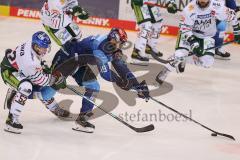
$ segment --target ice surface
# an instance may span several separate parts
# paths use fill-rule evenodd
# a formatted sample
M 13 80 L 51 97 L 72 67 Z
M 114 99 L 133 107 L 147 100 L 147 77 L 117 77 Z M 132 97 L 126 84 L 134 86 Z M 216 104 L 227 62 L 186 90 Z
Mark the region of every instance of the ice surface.
M 191 122 L 176 119 L 172 121 L 172 116 L 176 114 L 151 101 L 147 103 L 140 99 L 134 100 L 135 94 L 121 91 L 111 84 L 104 81 L 99 77 L 102 92 L 99 95 L 98 104 L 103 102 L 105 108 L 113 113 L 122 117 L 133 125 L 142 126 L 152 123 L 156 126 L 154 132 L 139 134 L 134 132 L 121 124 L 107 115 L 102 116 L 92 121 L 96 126 L 96 130 L 94 134 L 88 134 L 72 131 L 74 121 L 66 121 L 60 120 L 52 114 L 37 100 L 29 100 L 24 109 L 21 120 L 24 126 L 23 133 L 19 135 L 10 134 L 3 131 L 7 115 L 7 111 L 0 107 L 0 159 L 3 160 L 63 160 L 67 159 L 72 160 L 123 160 L 127 159 L 136 160 L 234 160 L 240 160 L 240 146 L 239 142 L 240 136 L 240 102 L 239 98 L 240 92 L 240 69 L 239 71 L 240 61 L 239 46 L 235 45 L 230 45 L 225 48 L 232 53 L 231 61 L 226 61 L 216 60 L 214 67 L 210 69 L 203 69 L 188 65 L 185 73 L 181 75 L 174 73 L 168 76 L 167 82 L 160 89 L 156 87 L 154 82 L 155 76 L 162 67 L 158 64 L 150 64 L 151 71 L 148 75 L 148 82 L 153 90 L 152 94 L 157 95 L 157 99 L 182 112 L 192 116 L 195 119 L 215 130 L 233 135 L 237 140 L 236 142 L 220 137 L 211 137 L 210 132 Z M 39 21 L 0 17 L 0 60 L 4 55 L 5 48 L 13 48 L 29 38 L 36 30 L 44 30 Z M 68 90 L 63 93 L 59 93 L 56 98 L 62 104 L 71 104 L 70 108 L 71 112 L 77 114 L 81 105 L 81 98 L 72 94 Z M 163 36 L 160 40 L 159 48 L 166 56 L 173 54 L 176 38 Z M 81 26 L 84 36 L 92 34 L 99 34 L 108 33 L 107 29 L 84 26 Z M 7 90 L 7 86 L 0 80 L 1 92 L 0 104 L 3 106 L 5 94 Z M 148 73 L 148 69 L 130 66 L 131 70 L 135 70 L 138 76 Z M 58 47 L 54 44 L 52 53 L 46 57 L 48 63 L 50 63 L 53 56 Z M 136 34 L 135 32 L 128 32 L 130 41 L 134 41 Z M 160 114 L 168 115 L 169 121 L 160 118 Z M 123 51 L 128 56 L 130 56 L 132 49 Z M 158 119 L 154 118 L 150 119 L 150 115 L 155 113 Z M 97 116 L 102 113 L 98 110 L 95 110 Z M 76 85 L 71 78 L 69 84 Z M 125 117 L 126 113 L 133 117 Z M 139 114 L 139 118 L 135 117 Z

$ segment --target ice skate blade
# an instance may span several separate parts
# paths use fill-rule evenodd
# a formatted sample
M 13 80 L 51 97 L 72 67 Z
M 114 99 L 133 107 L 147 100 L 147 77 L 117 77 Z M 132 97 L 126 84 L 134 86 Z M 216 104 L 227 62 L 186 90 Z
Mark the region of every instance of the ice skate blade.
M 76 125 L 76 126 L 72 128 L 72 130 L 86 133 L 93 133 L 94 132 L 94 128 L 86 127 L 84 127 L 80 125 Z
M 218 60 L 231 60 L 230 57 L 223 57 L 218 55 L 214 55 L 214 58 Z
M 134 59 L 129 63 L 132 65 L 144 66 L 148 66 L 149 64 L 149 62 L 142 61 Z
M 15 134 L 21 134 L 21 130 L 19 129 L 14 128 L 8 125 L 6 125 L 6 128 L 5 126 L 4 131 Z

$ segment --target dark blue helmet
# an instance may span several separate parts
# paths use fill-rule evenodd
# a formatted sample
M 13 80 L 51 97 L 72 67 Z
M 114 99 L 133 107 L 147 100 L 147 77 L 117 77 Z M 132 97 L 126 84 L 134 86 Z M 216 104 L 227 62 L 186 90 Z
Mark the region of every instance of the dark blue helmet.
M 36 45 L 41 48 L 49 48 L 51 44 L 51 41 L 49 37 L 45 32 L 39 31 L 35 33 L 34 33 L 32 37 L 32 45 Z
M 41 31 L 37 31 L 39 32 L 34 33 L 32 37 L 32 46 L 33 50 L 37 53 L 38 56 L 43 57 L 45 54 L 50 52 L 51 48 L 51 41 L 48 35 L 45 33 Z

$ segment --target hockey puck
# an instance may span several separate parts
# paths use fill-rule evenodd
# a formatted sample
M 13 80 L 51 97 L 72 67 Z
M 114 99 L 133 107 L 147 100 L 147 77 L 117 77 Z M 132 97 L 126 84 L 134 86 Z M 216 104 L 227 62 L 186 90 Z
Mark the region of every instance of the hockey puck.
M 214 137 L 218 135 L 216 133 L 212 133 L 211 136 L 215 136 Z

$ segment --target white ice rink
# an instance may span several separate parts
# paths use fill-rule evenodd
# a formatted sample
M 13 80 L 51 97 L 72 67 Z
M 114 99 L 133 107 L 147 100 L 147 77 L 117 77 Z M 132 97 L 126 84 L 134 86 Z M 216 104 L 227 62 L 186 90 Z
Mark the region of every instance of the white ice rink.
M 159 63 L 151 64 L 148 68 L 129 66 L 131 69 L 136 70 L 136 75 L 140 76 L 148 73 L 148 69 L 152 70 L 147 77 L 147 83 L 151 85 L 152 93 L 157 99 L 178 110 L 191 116 L 198 121 L 217 131 L 233 135 L 237 139 L 234 141 L 220 137 L 211 137 L 210 132 L 192 122 L 177 118 L 173 119 L 174 113 L 151 101 L 147 103 L 143 100 L 137 99 L 135 105 L 135 94 L 121 91 L 111 84 L 106 82 L 99 77 L 102 92 L 98 95 L 105 100 L 97 100 L 96 103 L 101 104 L 103 101 L 103 107 L 115 114 L 121 116 L 129 123 L 136 126 L 143 126 L 152 123 L 155 125 L 155 130 L 147 133 L 136 133 L 112 118 L 108 115 L 104 115 L 91 121 L 96 127 L 95 133 L 91 134 L 76 132 L 71 129 L 74 125 L 74 121 L 64 121 L 57 118 L 51 113 L 37 100 L 29 100 L 26 105 L 20 120 L 24 126 L 23 133 L 19 135 L 10 134 L 3 131 L 8 111 L 3 109 L 4 99 L 8 87 L 0 80 L 1 93 L 0 104 L 0 160 L 117 160 L 240 160 L 240 59 L 239 46 L 235 45 L 230 45 L 225 48 L 232 53 L 231 61 L 216 60 L 215 65 L 210 69 L 198 68 L 194 66 L 188 65 L 185 73 L 181 75 L 174 73 L 170 74 L 163 86 L 158 89 L 154 80 L 156 75 L 162 66 Z M 24 41 L 30 38 L 34 32 L 43 29 L 39 21 L 2 17 L 0 17 L 0 60 L 4 55 L 5 49 L 15 47 Z M 81 106 L 81 98 L 74 95 L 68 95 L 72 93 L 67 90 L 57 94 L 56 99 L 62 104 L 71 104 L 70 111 L 77 114 Z M 174 49 L 176 38 L 162 36 L 160 40 L 159 49 L 164 52 L 166 57 L 172 53 Z M 93 34 L 101 34 L 109 32 L 106 29 L 82 26 L 84 37 Z M 58 47 L 54 45 L 51 54 L 47 56 L 46 60 L 50 64 L 52 58 Z M 134 41 L 136 34 L 135 32 L 128 32 L 130 41 Z M 128 56 L 130 56 L 132 49 L 123 51 Z M 76 85 L 71 78 L 68 83 L 72 85 Z M 96 115 L 102 114 L 99 110 L 95 109 Z M 163 115 L 168 115 L 168 119 L 163 120 Z M 149 116 L 155 113 L 155 118 Z M 125 117 L 127 114 L 132 116 Z

